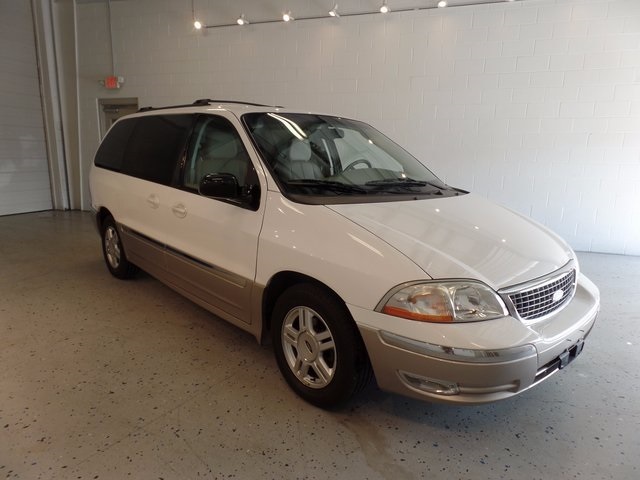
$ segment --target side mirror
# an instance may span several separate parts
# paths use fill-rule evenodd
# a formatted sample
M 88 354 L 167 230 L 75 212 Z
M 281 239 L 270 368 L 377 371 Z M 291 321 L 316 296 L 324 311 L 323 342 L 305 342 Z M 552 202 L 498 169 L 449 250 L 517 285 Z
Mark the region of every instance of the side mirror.
M 240 190 L 237 179 L 234 175 L 227 173 L 217 173 L 215 174 L 208 174 L 203 177 L 198 188 L 200 194 L 204 196 L 225 199 L 237 199 L 240 195 Z
M 209 197 L 255 211 L 259 208 L 260 200 L 260 188 L 258 184 L 240 187 L 236 178 L 233 174 L 227 173 L 213 173 L 204 175 L 201 181 L 198 188 L 199 193 L 204 196 Z

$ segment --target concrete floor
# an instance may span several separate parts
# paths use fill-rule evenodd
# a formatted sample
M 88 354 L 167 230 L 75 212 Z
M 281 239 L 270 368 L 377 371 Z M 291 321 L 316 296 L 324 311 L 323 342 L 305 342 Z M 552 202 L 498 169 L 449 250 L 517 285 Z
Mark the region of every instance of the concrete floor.
M 581 253 L 582 270 L 600 286 L 603 301 L 599 321 L 579 359 L 541 385 L 513 399 L 482 407 L 456 407 L 428 404 L 381 392 L 372 384 L 346 411 L 326 412 L 302 402 L 287 388 L 279 373 L 269 347 L 259 347 L 251 336 L 221 321 L 144 274 L 129 283 L 113 279 L 105 268 L 90 214 L 49 212 L 0 218 L 0 478 L 42 479 L 272 479 L 582 479 L 640 479 L 640 289 L 640 258 Z

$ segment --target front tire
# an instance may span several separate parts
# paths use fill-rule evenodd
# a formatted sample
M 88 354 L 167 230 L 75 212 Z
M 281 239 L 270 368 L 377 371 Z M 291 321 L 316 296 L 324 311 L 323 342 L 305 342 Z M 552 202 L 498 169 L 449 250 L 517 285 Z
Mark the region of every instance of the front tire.
M 364 345 L 354 322 L 344 304 L 328 291 L 313 284 L 298 284 L 285 291 L 276 302 L 272 317 L 272 336 L 275 356 L 281 372 L 288 384 L 296 393 L 307 401 L 321 408 L 330 408 L 337 407 L 345 403 L 366 386 L 372 376 L 372 371 Z
M 128 261 L 125 251 L 123 247 L 117 227 L 113 217 L 109 216 L 103 221 L 102 230 L 102 249 L 105 262 L 111 274 L 116 277 L 122 279 L 132 278 L 138 270 L 136 266 Z

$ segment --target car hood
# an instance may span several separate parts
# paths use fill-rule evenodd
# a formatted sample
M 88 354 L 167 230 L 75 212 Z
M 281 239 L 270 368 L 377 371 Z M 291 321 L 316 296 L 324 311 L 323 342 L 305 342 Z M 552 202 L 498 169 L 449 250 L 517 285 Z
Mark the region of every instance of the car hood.
M 409 258 L 434 279 L 453 278 L 472 278 L 480 280 L 496 289 L 518 284 L 550 273 L 565 265 L 574 255 L 569 246 L 555 234 L 531 220 L 474 194 L 466 194 L 457 197 L 381 203 L 328 205 L 330 209 L 354 222 L 383 240 Z

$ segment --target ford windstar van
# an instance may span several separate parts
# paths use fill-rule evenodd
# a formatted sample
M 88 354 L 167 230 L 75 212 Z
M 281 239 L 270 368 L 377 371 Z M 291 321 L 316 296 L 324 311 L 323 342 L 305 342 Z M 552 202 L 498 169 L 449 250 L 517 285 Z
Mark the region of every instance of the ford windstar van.
M 295 393 L 319 407 L 334 407 L 346 402 L 374 377 L 381 389 L 424 400 L 473 405 L 507 398 L 527 390 L 569 364 L 581 353 L 599 310 L 599 290 L 580 271 L 576 255 L 563 240 L 534 221 L 463 190 L 445 184 L 423 164 L 371 126 L 351 119 L 238 102 L 199 100 L 189 105 L 146 109 L 116 121 L 100 145 L 90 177 L 92 201 L 107 269 L 122 280 L 142 269 L 214 314 L 251 333 L 260 342 L 271 341 L 281 373 Z

